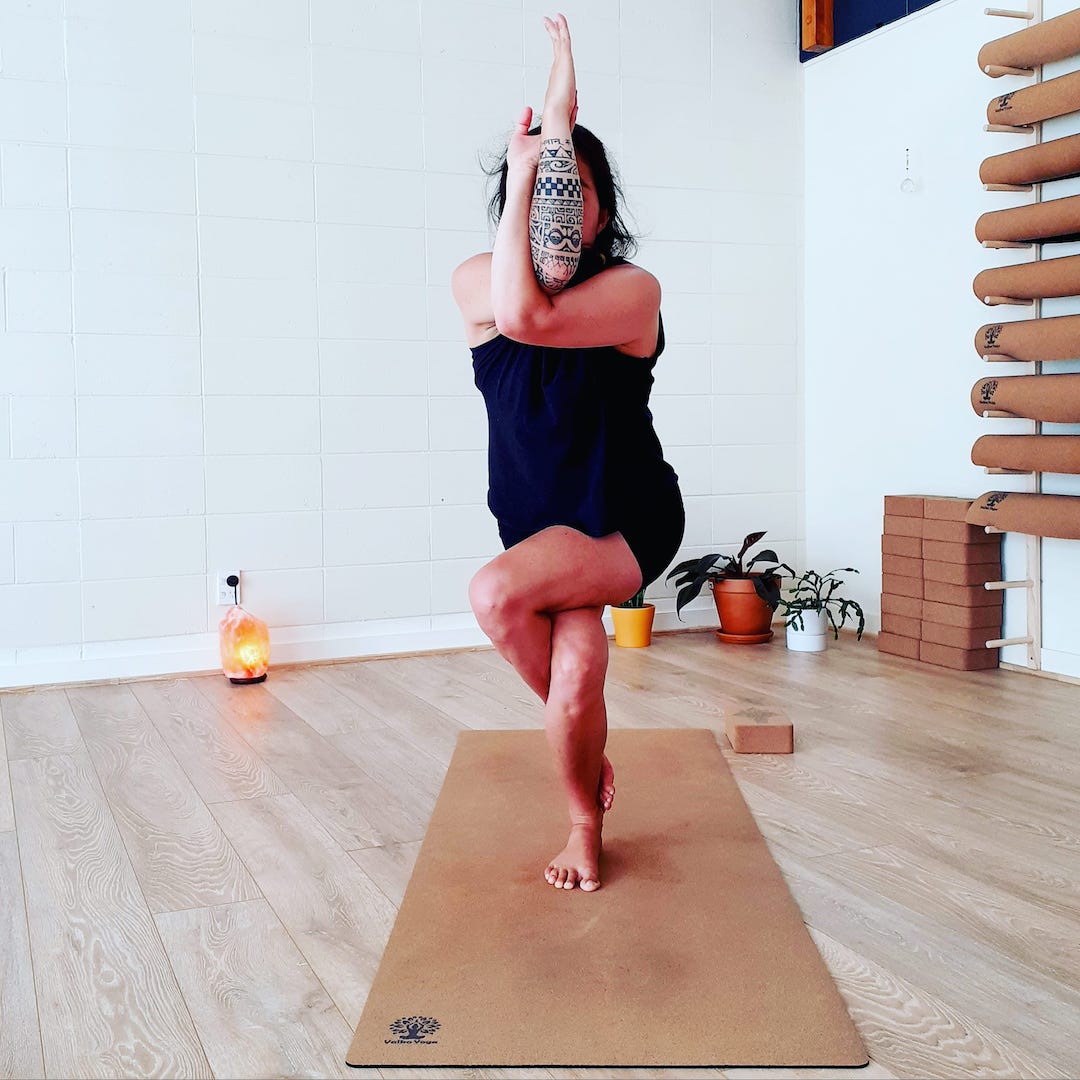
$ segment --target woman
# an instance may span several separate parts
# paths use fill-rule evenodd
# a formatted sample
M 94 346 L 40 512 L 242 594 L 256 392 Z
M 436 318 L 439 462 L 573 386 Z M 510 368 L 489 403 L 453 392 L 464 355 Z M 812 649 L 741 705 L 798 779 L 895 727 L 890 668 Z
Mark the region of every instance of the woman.
M 539 132 L 528 130 L 533 111 L 524 109 L 510 141 L 493 205 L 498 226 L 493 250 L 470 258 L 455 270 L 452 284 L 489 418 L 489 507 L 496 517 L 505 551 L 474 575 L 468 593 L 479 625 L 545 704 L 545 730 L 569 798 L 571 828 L 567 845 L 547 866 L 544 879 L 557 888 L 598 889 L 603 815 L 614 799 L 614 771 L 604 752 L 608 727 L 603 692 L 609 644 L 602 621 L 605 605 L 621 603 L 658 578 L 674 558 L 683 535 L 684 513 L 675 471 L 664 461 L 648 407 L 653 365 L 664 345 L 656 278 L 621 257 L 634 246 L 619 217 L 618 192 L 601 142 L 575 123 L 578 102 L 570 38 L 564 16 L 543 20 L 555 50 Z

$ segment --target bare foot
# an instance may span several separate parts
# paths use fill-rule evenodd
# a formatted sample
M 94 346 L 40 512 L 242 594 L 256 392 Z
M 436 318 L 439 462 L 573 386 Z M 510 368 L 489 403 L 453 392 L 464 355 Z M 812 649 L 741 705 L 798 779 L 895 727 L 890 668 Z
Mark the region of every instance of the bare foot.
M 602 845 L 601 838 L 603 815 L 600 811 L 593 820 L 572 824 L 569 838 L 566 847 L 551 862 L 545 872 L 545 879 L 556 888 L 573 889 L 576 883 L 585 891 L 594 891 L 600 887 L 598 864 Z
M 604 754 L 598 792 L 598 801 L 601 809 L 606 812 L 612 808 L 615 791 L 613 767 L 609 759 Z

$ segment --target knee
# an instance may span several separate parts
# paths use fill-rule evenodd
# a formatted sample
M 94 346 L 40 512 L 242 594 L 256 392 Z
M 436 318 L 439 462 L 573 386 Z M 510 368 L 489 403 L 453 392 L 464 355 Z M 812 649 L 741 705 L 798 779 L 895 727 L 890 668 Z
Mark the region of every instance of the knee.
M 554 651 L 552 656 L 550 697 L 555 698 L 563 711 L 573 714 L 593 710 L 598 697 L 602 696 L 608 663 L 607 642 L 605 637 L 602 652 L 596 645 L 584 643 Z
M 522 605 L 521 598 L 514 589 L 506 574 L 489 565 L 484 567 L 474 575 L 470 582 L 468 592 L 470 604 L 480 626 L 493 640 L 506 635 L 519 617 Z

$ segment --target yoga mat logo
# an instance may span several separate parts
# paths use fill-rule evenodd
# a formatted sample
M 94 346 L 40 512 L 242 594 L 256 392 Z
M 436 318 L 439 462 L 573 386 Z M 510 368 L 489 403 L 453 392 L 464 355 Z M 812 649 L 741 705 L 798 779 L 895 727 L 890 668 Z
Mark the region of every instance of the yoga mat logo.
M 1010 100 L 1014 92 L 1001 96 L 998 100 L 996 111 L 999 112 L 1005 111 L 1011 109 Z
M 997 507 L 1007 498 L 1007 492 L 996 492 L 988 495 L 983 505 L 982 509 L 990 511 L 996 511 Z
M 998 379 L 984 381 L 981 387 L 981 404 L 992 404 L 995 392 L 998 386 Z
M 389 1025 L 391 1033 L 398 1038 L 384 1040 L 384 1044 L 403 1045 L 436 1045 L 438 1040 L 431 1040 L 426 1037 L 436 1033 L 441 1026 L 439 1021 L 435 1018 L 420 1016 L 414 1016 L 406 1018 L 400 1018 Z
M 1001 332 L 1003 328 L 1002 324 L 988 326 L 985 331 L 985 347 L 992 348 L 996 346 Z

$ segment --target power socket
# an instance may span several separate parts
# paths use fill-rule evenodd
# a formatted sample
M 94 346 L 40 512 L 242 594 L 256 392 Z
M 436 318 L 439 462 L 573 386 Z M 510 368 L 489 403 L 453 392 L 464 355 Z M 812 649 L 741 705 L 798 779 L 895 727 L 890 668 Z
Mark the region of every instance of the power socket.
M 217 590 L 217 598 L 216 602 L 218 606 L 240 603 L 239 591 L 240 571 L 221 571 L 216 574 Z M 236 584 L 234 589 L 234 584 L 230 584 L 230 579 Z

